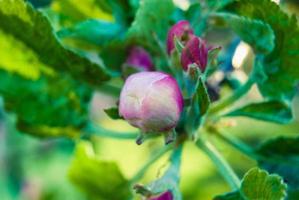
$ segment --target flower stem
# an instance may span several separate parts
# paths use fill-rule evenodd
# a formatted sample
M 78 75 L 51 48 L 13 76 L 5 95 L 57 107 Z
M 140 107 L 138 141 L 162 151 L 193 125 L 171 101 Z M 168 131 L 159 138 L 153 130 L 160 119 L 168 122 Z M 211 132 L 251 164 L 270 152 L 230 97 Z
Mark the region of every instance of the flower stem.
M 227 107 L 233 104 L 248 92 L 251 88 L 254 83 L 252 76 L 250 76 L 245 84 L 241 86 L 236 90 L 231 95 L 227 97 L 222 100 L 219 101 L 212 105 L 210 109 L 208 114 L 211 115 L 217 113 Z
M 147 161 L 141 168 L 133 177 L 130 182 L 133 184 L 135 183 L 142 178 L 144 174 L 152 164 L 153 164 L 158 160 L 167 152 L 174 146 L 170 144 L 168 145 L 166 145 L 162 148 Z
M 224 141 L 232 146 L 236 149 L 238 150 L 249 157 L 256 160 L 258 159 L 258 156 L 254 153 L 253 149 L 242 141 L 235 137 L 234 137 L 230 134 L 223 132 L 218 131 L 220 130 L 216 130 L 215 133 L 216 136 L 220 139 Z
M 233 190 L 235 190 L 239 189 L 240 185 L 240 180 L 224 158 L 222 156 L 212 144 L 206 141 L 204 141 L 201 139 L 199 139 L 196 143 L 197 146 L 207 154 L 212 161 L 216 166 L 223 177 L 228 183 Z
M 138 133 L 136 132 L 119 132 L 106 129 L 99 126 L 91 122 L 91 124 L 90 122 L 86 128 L 85 127 L 85 132 L 87 132 L 89 134 L 94 134 L 98 136 L 110 138 L 126 140 L 136 139 L 138 137 Z

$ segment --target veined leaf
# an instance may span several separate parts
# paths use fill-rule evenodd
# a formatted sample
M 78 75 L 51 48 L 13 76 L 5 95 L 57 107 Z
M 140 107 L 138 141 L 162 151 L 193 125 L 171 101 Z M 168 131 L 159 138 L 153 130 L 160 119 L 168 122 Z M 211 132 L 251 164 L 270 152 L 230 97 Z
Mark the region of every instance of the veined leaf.
M 262 64 L 264 71 L 268 78 L 262 83 L 258 83 L 258 86 L 263 96 L 271 98 L 282 99 L 291 99 L 294 95 L 296 86 L 299 80 L 299 69 L 298 65 L 299 53 L 299 29 L 297 23 L 296 17 L 294 16 L 290 18 L 281 10 L 277 4 L 269 0 L 238 0 L 228 6 L 227 10 L 231 11 L 237 14 L 254 19 L 260 20 L 270 25 L 275 35 L 275 47 L 272 52 L 264 57 Z
M 7 55 L 7 52 L 12 52 L 11 50 L 20 47 L 16 52 L 20 59 L 15 62 L 11 60 L 7 61 L 6 58 L 0 60 L 0 66 L 4 66 L 6 68 L 12 68 L 16 69 L 20 67 L 17 64 L 24 62 L 21 66 L 27 69 L 18 69 L 18 71 L 27 71 L 32 64 L 37 68 L 40 66 L 45 66 L 64 73 L 70 73 L 75 78 L 93 85 L 97 85 L 109 78 L 109 76 L 102 67 L 96 64 L 91 62 L 87 59 L 63 47 L 57 39 L 48 20 L 41 12 L 34 10 L 33 7 L 21 0 L 0 0 L 0 33 L 1 41 L 10 41 L 6 44 L 0 43 L 5 47 L 0 49 L 0 55 Z M 21 56 L 21 50 L 30 50 L 25 52 Z M 33 75 L 33 77 L 37 78 L 38 74 Z M 17 46 L 13 46 L 11 45 L 17 44 Z M 8 59 L 11 59 L 12 54 Z
M 277 175 L 272 174 L 268 174 L 268 172 L 257 168 L 253 168 L 246 173 L 242 181 L 240 191 L 242 196 L 247 200 L 255 199 L 264 200 L 281 200 L 285 198 L 286 196 L 286 191 L 287 185 L 283 183 L 283 181 L 281 177 Z
M 275 38 L 274 33 L 272 29 L 269 24 L 267 24 L 260 20 L 256 20 L 245 17 L 240 16 L 227 13 L 216 13 L 215 16 L 219 17 L 225 21 L 229 27 L 231 27 L 236 34 L 244 41 L 252 46 L 256 53 L 260 53 L 265 54 L 269 53 L 273 50 L 274 46 L 274 40 Z
M 269 174 L 267 171 L 256 168 L 253 168 L 247 172 L 244 176 L 242 180 L 240 190 L 222 195 L 216 196 L 213 200 L 282 200 L 286 197 L 286 193 L 287 185 L 283 183 L 282 179 L 280 176 L 273 174 Z
M 225 116 L 233 117 L 238 116 L 243 116 L 250 117 L 258 119 L 282 124 L 289 123 L 293 118 L 292 113 L 291 106 L 285 103 L 280 101 L 273 100 L 271 101 L 256 103 L 252 103 L 232 111 L 226 114 Z
M 90 143 L 86 142 L 81 142 L 77 145 L 74 159 L 70 167 L 68 175 L 71 181 L 84 192 L 85 192 L 88 197 L 95 200 L 101 199 L 122 200 L 128 199 L 130 195 L 130 186 L 128 182 L 124 177 L 118 167 L 114 162 L 103 161 L 96 157 L 94 152 Z
M 92 91 L 84 85 L 80 85 L 76 82 L 67 76 L 55 77 L 47 77 L 43 76 L 35 81 L 24 78 L 16 74 L 12 74 L 2 70 L 0 70 L 0 94 L 4 99 L 6 110 L 17 114 L 18 124 L 18 128 L 22 131 L 32 134 L 36 136 L 45 137 L 51 136 L 52 137 L 63 136 L 74 137 L 80 134 L 80 128 L 84 127 L 88 119 L 88 104 L 91 98 Z
M 274 173 L 281 175 L 288 184 L 288 199 L 296 199 L 294 193 L 299 192 L 299 137 L 280 137 L 267 141 L 258 147 L 256 151 L 259 155 L 262 155 L 261 159 L 258 160 L 259 165 L 263 168 L 268 170 L 269 172 Z

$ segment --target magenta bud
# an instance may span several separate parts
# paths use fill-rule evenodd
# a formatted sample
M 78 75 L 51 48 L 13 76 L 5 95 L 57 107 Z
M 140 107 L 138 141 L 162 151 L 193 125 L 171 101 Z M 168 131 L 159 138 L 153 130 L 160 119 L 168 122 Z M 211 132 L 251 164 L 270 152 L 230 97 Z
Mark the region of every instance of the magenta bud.
M 173 196 L 171 192 L 171 190 L 170 192 L 169 190 L 157 196 L 149 198 L 148 200 L 173 200 Z
M 129 123 L 135 127 L 140 128 L 144 132 L 160 132 L 169 131 L 177 125 L 183 108 L 183 99 L 181 91 L 175 79 L 170 75 L 160 72 L 140 72 L 131 75 L 126 80 L 121 92 L 119 104 L 119 114 L 125 118 Z
M 167 53 L 170 55 L 175 46 L 174 38 L 177 37 L 183 44 L 187 42 L 192 36 L 193 35 L 193 31 L 188 21 L 184 20 L 177 22 L 176 24 L 172 26 L 168 32 L 167 39 Z
M 144 48 L 140 47 L 133 47 L 130 51 L 129 55 L 125 63 L 124 67 L 128 67 L 126 66 L 132 67 L 138 70 L 139 71 L 153 71 L 153 63 L 150 55 Z
M 182 51 L 181 58 L 181 63 L 183 67 L 184 70 L 187 71 L 190 64 L 195 64 L 200 68 L 202 72 L 204 72 L 207 65 L 208 55 L 208 49 L 206 45 L 205 41 L 199 38 L 194 36 L 188 41 Z

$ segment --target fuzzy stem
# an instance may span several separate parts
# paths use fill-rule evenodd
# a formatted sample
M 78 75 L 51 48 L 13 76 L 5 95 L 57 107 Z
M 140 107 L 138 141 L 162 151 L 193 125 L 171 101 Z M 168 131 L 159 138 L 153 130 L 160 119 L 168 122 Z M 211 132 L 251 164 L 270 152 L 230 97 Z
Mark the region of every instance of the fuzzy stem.
M 90 134 L 94 134 L 98 136 L 110 138 L 126 140 L 136 139 L 138 137 L 139 133 L 135 132 L 119 132 L 106 129 L 99 126 L 91 122 L 92 123 L 89 123 L 85 130 L 86 133 Z
M 170 144 L 168 145 L 166 145 L 162 148 L 147 161 L 141 168 L 133 177 L 130 182 L 133 184 L 135 183 L 142 178 L 144 174 L 152 164 L 153 164 L 158 160 L 167 152 L 174 146 Z
M 212 161 L 216 166 L 220 173 L 223 177 L 228 183 L 233 190 L 238 190 L 240 186 L 240 180 L 224 158 L 222 156 L 212 144 L 206 141 L 204 141 L 201 139 L 199 139 L 196 143 L 197 146 L 207 154 Z

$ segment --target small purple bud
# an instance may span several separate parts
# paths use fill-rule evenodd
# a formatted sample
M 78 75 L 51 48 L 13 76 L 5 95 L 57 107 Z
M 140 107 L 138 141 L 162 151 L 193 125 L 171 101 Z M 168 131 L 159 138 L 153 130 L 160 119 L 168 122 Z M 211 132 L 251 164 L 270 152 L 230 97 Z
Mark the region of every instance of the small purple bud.
M 171 192 L 171 190 L 170 192 L 169 190 L 155 197 L 152 197 L 147 200 L 173 200 L 173 196 Z
M 139 71 L 152 71 L 154 70 L 153 65 L 153 63 L 150 55 L 146 50 L 141 47 L 133 47 L 130 51 L 130 53 L 125 63 L 124 67 L 129 66 L 129 67 L 133 67 Z
M 177 22 L 176 24 L 172 26 L 168 32 L 167 39 L 167 53 L 170 55 L 175 46 L 174 38 L 177 37 L 183 44 L 186 43 L 193 34 L 193 30 L 192 30 L 190 25 L 188 21 L 184 20 Z
M 187 42 L 183 50 L 182 49 L 181 59 L 181 63 L 183 67 L 184 70 L 187 71 L 189 65 L 194 63 L 200 68 L 202 72 L 204 72 L 207 64 L 208 56 L 208 49 L 206 46 L 206 45 L 205 41 L 199 38 L 194 36 Z
M 169 131 L 177 125 L 183 108 L 183 99 L 181 91 L 175 79 L 170 75 L 160 72 L 141 72 L 130 75 L 127 79 L 122 89 L 120 97 L 119 110 L 119 114 L 125 118 L 131 125 L 140 128 L 144 132 L 158 132 Z

